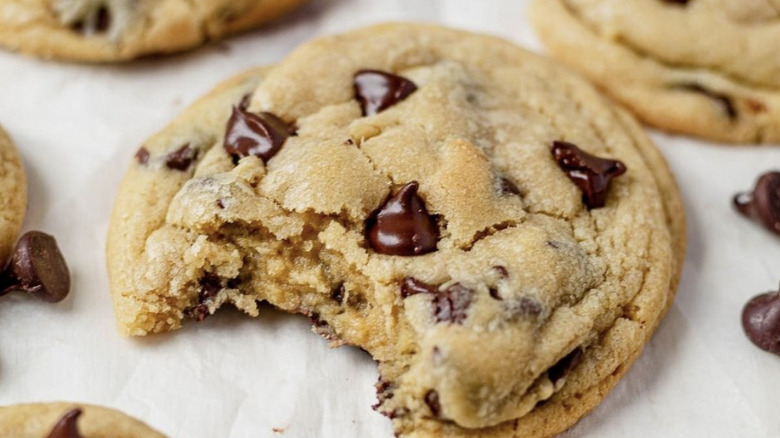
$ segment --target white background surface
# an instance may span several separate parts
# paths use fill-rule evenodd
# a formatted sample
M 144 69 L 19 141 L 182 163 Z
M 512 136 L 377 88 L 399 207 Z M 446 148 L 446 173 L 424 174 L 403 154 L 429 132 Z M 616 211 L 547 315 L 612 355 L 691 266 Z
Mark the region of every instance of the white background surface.
M 228 311 L 173 334 L 138 340 L 122 338 L 115 332 L 104 261 L 105 234 L 117 184 L 138 146 L 217 82 L 248 67 L 278 61 L 296 45 L 315 36 L 388 20 L 432 21 L 503 36 L 533 49 L 540 47 L 525 18 L 526 1 L 315 0 L 312 4 L 270 27 L 187 54 L 117 66 L 84 66 L 45 62 L 0 52 L 0 121 L 25 157 L 30 187 L 30 204 L 25 229 L 42 229 L 57 236 L 74 277 L 71 297 L 54 307 L 15 293 L 0 300 L 0 404 L 54 400 L 73 400 L 107 405 L 126 411 L 174 437 L 210 438 L 271 437 L 392 437 L 390 422 L 369 408 L 375 399 L 376 370 L 368 355 L 353 348 L 329 350 L 325 341 L 310 332 L 307 319 L 265 309 L 257 320 Z M 653 134 L 678 177 L 687 203 L 689 232 L 688 255 L 677 301 L 636 365 L 603 404 L 564 437 L 780 437 L 780 358 L 760 351 L 747 341 L 738 322 L 742 305 L 751 295 L 774 288 L 780 278 L 780 240 L 735 214 L 729 205 L 732 194 L 751 187 L 758 173 L 780 166 L 780 150 L 774 147 L 727 147 L 658 134 Z

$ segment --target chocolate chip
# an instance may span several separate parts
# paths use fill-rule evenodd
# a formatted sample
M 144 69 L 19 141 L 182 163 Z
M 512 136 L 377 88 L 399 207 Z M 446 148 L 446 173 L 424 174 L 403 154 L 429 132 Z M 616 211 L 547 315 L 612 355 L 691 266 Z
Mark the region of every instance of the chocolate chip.
M 205 273 L 199 282 L 200 290 L 198 296 L 198 304 L 187 309 L 184 312 L 186 316 L 199 322 L 203 322 L 210 314 L 208 304 L 210 302 L 215 298 L 222 289 L 222 279 L 218 275 L 211 273 Z
M 260 157 L 265 163 L 277 154 L 289 136 L 293 134 L 292 129 L 282 120 L 273 114 L 266 112 L 257 114 L 248 112 L 238 106 L 234 106 L 232 114 L 227 125 L 224 143 L 224 149 L 232 156 L 235 163 L 244 157 L 252 155 Z
M 489 288 L 489 294 L 492 298 L 496 300 L 503 301 L 503 299 L 500 295 L 499 290 L 496 288 Z
M 441 407 L 438 392 L 432 389 L 425 393 L 424 400 L 434 417 L 439 417 L 441 414 Z
M 780 293 L 776 292 L 769 292 L 753 297 L 744 307 L 742 313 L 742 326 L 747 336 L 755 345 L 764 350 L 775 354 L 780 355 Z
M 733 101 L 732 98 L 727 95 L 707 88 L 697 83 L 682 83 L 674 86 L 674 88 L 703 95 L 715 101 L 723 110 L 730 120 L 736 120 L 738 117 L 738 113 Z
M 146 148 L 142 146 L 138 150 L 135 155 L 135 157 L 138 163 L 142 165 L 146 165 L 148 162 L 150 154 Z
M 435 286 L 427 284 L 411 277 L 407 277 L 402 281 L 401 290 L 401 296 L 404 298 L 422 293 L 432 295 L 432 303 L 434 310 L 434 316 L 437 322 L 445 322 L 455 324 L 462 324 L 467 316 L 467 311 L 471 304 L 474 293 L 472 289 L 465 287 L 459 283 L 453 284 L 446 289 L 442 290 Z
M 410 296 L 422 293 L 427 293 L 434 294 L 438 293 L 438 287 L 426 284 L 414 278 L 410 277 L 403 278 L 401 289 L 401 294 L 402 298 L 406 298 Z
M 376 114 L 390 107 L 403 100 L 417 90 L 416 84 L 403 77 L 382 71 L 374 70 L 360 70 L 354 76 L 354 86 L 355 96 L 361 106 L 363 115 L 368 116 Z
M 548 376 L 551 381 L 555 383 L 572 371 L 582 360 L 583 352 L 582 348 L 578 347 L 561 359 L 548 370 Z
M 55 425 L 49 434 L 47 438 L 83 438 L 78 429 L 78 419 L 82 413 L 81 409 L 76 408 L 71 410 L 64 414 L 61 418 Z
M 172 170 L 187 171 L 193 162 L 197 157 L 197 150 L 190 147 L 188 143 L 167 155 L 166 160 L 166 166 Z
M 521 193 L 518 187 L 510 180 L 505 177 L 500 178 L 500 186 L 502 195 L 520 195 Z
M 734 196 L 733 203 L 737 210 L 747 217 L 761 224 L 766 228 L 775 233 L 780 235 L 780 172 L 774 171 L 762 174 L 759 178 L 752 193 L 740 193 Z
M 385 204 L 372 214 L 367 223 L 367 231 L 369 243 L 374 250 L 382 254 L 404 256 L 413 256 L 425 254 L 435 251 L 439 235 L 438 227 L 434 218 L 428 214 L 424 201 L 417 193 L 419 185 L 416 181 L 412 181 L 399 190 L 396 194 L 388 199 Z
M 344 298 L 345 288 L 343 284 L 343 283 L 331 291 L 331 296 L 330 294 L 331 299 L 335 301 L 340 304 L 343 304 Z
M 107 31 L 111 24 L 111 17 L 109 9 L 105 5 L 98 8 L 96 14 L 95 29 L 98 33 L 102 33 Z
M 11 260 L 2 275 L 2 294 L 17 290 L 27 292 L 44 301 L 51 302 L 59 302 L 66 297 L 70 289 L 70 276 L 67 265 L 53 236 L 37 231 L 31 231 L 24 234 L 17 243 Z
M 500 265 L 496 265 L 491 268 L 498 274 L 498 275 L 501 279 L 505 279 L 509 277 L 509 274 L 507 269 L 503 266 Z
M 541 303 L 532 298 L 526 297 L 520 297 L 520 298 L 509 300 L 504 304 L 506 310 L 510 317 L 510 320 L 514 320 L 527 317 L 537 317 L 542 313 L 543 309 Z
M 583 201 L 589 209 L 600 208 L 605 205 L 609 185 L 612 179 L 625 173 L 627 169 L 621 161 L 600 158 L 585 152 L 573 144 L 556 140 L 552 147 L 552 153 L 559 166 L 567 175 L 572 182 L 579 187 L 583 194 Z

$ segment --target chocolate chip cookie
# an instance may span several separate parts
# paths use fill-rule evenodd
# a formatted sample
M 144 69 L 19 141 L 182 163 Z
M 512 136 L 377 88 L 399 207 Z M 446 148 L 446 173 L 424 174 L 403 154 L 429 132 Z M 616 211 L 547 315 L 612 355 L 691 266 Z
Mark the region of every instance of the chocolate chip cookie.
M 139 421 L 115 410 L 98 406 L 68 403 L 47 403 L 43 404 L 28 404 L 0 407 L 0 436 L 20 438 L 166 438 L 160 433 L 155 431 Z
M 302 4 L 306 0 L 0 0 L 0 45 L 9 49 L 46 58 L 92 62 L 110 62 L 123 61 L 147 55 L 172 53 L 196 47 L 209 41 L 252 28 L 272 20 Z
M 26 176 L 23 164 L 18 152 L 5 132 L 0 127 L 0 188 L 3 198 L 2 212 L 0 212 L 0 265 L 4 266 L 9 259 L 20 232 L 26 211 L 27 205 L 27 185 Z
M 780 3 L 776 0 L 538 0 L 531 6 L 531 17 L 542 40 L 554 55 L 599 85 L 607 94 L 628 107 L 647 123 L 662 129 L 719 141 L 739 143 L 780 141 L 780 49 L 776 43 L 780 38 Z
M 123 334 L 138 336 L 178 329 L 185 320 L 203 321 L 226 304 L 255 317 L 260 301 L 311 318 L 314 330 L 336 345 L 355 345 L 368 351 L 379 364 L 377 411 L 391 418 L 399 436 L 498 437 L 550 436 L 569 427 L 599 402 L 631 366 L 673 300 L 685 247 L 684 212 L 676 185 L 661 155 L 630 116 L 611 105 L 582 79 L 501 39 L 432 26 L 396 24 L 378 26 L 317 40 L 299 48 L 278 65 L 252 70 L 219 86 L 138 149 L 118 192 L 108 237 L 108 267 L 118 326 Z

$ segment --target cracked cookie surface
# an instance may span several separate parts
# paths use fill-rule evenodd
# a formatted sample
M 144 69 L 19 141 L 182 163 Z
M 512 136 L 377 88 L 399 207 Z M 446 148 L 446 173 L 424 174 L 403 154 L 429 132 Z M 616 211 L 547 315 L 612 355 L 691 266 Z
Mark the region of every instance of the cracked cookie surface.
M 0 46 L 13 50 L 46 58 L 91 62 L 110 62 L 123 61 L 147 55 L 167 54 L 193 48 L 212 40 L 253 28 L 276 18 L 302 4 L 307 0 L 0 0 Z
M 538 0 L 531 5 L 531 18 L 542 40 L 555 56 L 599 85 L 607 94 L 628 107 L 648 124 L 666 130 L 719 141 L 739 143 L 757 142 L 780 143 L 780 49 L 776 43 L 780 38 L 780 2 L 772 0 Z
M 70 403 L 57 402 L 53 403 L 23 404 L 0 407 L 0 436 L 20 438 L 165 438 L 165 436 L 137 420 L 115 410 L 99 406 Z
M 3 209 L 0 213 L 0 263 L 4 267 L 8 260 L 19 236 L 27 208 L 27 184 L 26 175 L 23 164 L 18 152 L 5 132 L 0 127 L 0 191 L 3 197 Z
M 627 370 L 653 332 L 674 296 L 685 246 L 684 213 L 677 188 L 662 157 L 630 116 L 609 104 L 583 80 L 552 63 L 500 39 L 432 26 L 394 24 L 378 26 L 316 40 L 299 48 L 277 66 L 255 69 L 222 84 L 139 148 L 118 193 L 109 232 L 107 253 L 112 296 L 120 332 L 138 336 L 178 329 L 187 318 L 202 321 L 226 303 L 254 316 L 261 301 L 311 318 L 314 330 L 338 345 L 356 345 L 368 351 L 379 363 L 378 411 L 390 417 L 401 436 L 547 436 L 562 431 L 595 406 Z

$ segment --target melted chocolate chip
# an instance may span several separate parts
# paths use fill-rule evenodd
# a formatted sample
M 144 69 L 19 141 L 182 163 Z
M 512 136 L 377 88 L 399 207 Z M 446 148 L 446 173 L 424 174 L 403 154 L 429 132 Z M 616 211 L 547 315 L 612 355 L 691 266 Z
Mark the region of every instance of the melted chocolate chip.
M 428 214 L 424 201 L 417 193 L 419 187 L 417 181 L 412 181 L 399 190 L 396 194 L 388 199 L 383 206 L 373 213 L 367 224 L 367 232 L 370 245 L 377 252 L 382 254 L 402 256 L 413 256 L 426 254 L 435 251 L 439 235 L 438 227 L 434 218 Z
M 725 94 L 714 91 L 696 83 L 683 83 L 675 86 L 675 88 L 703 95 L 715 101 L 723 110 L 730 120 L 736 120 L 738 117 L 738 112 L 732 98 Z
M 382 71 L 374 70 L 360 70 L 354 76 L 354 84 L 355 96 L 361 106 L 363 115 L 368 116 L 376 114 L 390 107 L 403 100 L 417 90 L 416 84 L 403 77 Z
M 517 299 L 509 300 L 505 303 L 505 309 L 509 313 L 511 321 L 512 320 L 528 317 L 536 317 L 540 315 L 543 309 L 541 303 L 532 298 L 526 297 L 521 297 Z
M 733 203 L 737 210 L 748 218 L 760 223 L 769 230 L 780 235 L 780 172 L 772 171 L 761 175 L 758 180 L 752 193 L 740 193 L 734 196 Z
M 582 348 L 578 347 L 560 360 L 548 370 L 548 376 L 551 381 L 555 383 L 572 371 L 582 360 L 583 352 Z
M 142 146 L 138 150 L 135 155 L 135 158 L 140 165 L 146 165 L 148 162 L 150 155 L 150 154 L 146 148 Z
M 62 418 L 57 422 L 49 434 L 47 438 L 83 438 L 78 429 L 78 418 L 83 413 L 81 409 L 76 408 L 71 410 L 64 414 Z
M 424 399 L 425 402 L 434 417 L 440 417 L 441 413 L 441 406 L 438 391 L 431 389 L 425 394 Z
M 747 336 L 755 345 L 764 350 L 775 354 L 780 355 L 780 293 L 776 292 L 769 292 L 754 297 L 744 306 L 742 313 L 742 326 Z
M 266 112 L 257 114 L 248 112 L 239 106 L 235 106 L 227 125 L 224 144 L 224 149 L 232 156 L 235 164 L 243 157 L 254 155 L 266 162 L 276 155 L 287 139 L 293 133 L 291 128 L 282 120 L 273 114 Z
M 190 167 L 192 163 L 197 157 L 197 150 L 190 147 L 188 143 L 167 155 L 166 160 L 166 166 L 172 170 L 187 171 Z
M 465 287 L 459 283 L 454 284 L 443 290 L 410 277 L 405 277 L 401 286 L 401 294 L 403 298 L 422 293 L 432 295 L 432 303 L 436 322 L 444 322 L 454 324 L 462 324 L 467 316 L 467 311 L 471 304 L 474 293 L 474 290 Z
M 434 286 L 424 283 L 411 277 L 407 277 L 403 279 L 401 289 L 401 294 L 402 298 L 406 298 L 410 296 L 422 293 L 427 293 L 434 294 L 438 293 L 438 288 Z
M 507 195 L 520 195 L 521 193 L 518 187 L 510 180 L 503 176 L 500 181 L 500 186 L 502 194 Z
M 31 231 L 24 234 L 17 243 L 11 260 L 2 275 L 2 286 L 3 294 L 15 290 L 27 292 L 44 301 L 51 302 L 59 302 L 66 297 L 70 289 L 70 276 L 67 265 L 58 247 L 55 239 L 50 235 L 37 231 Z
M 583 201 L 589 209 L 600 208 L 605 205 L 609 185 L 612 179 L 625 173 L 627 169 L 623 163 L 615 160 L 599 158 L 583 151 L 573 144 L 556 140 L 552 147 L 552 153 L 559 166 L 583 193 Z

